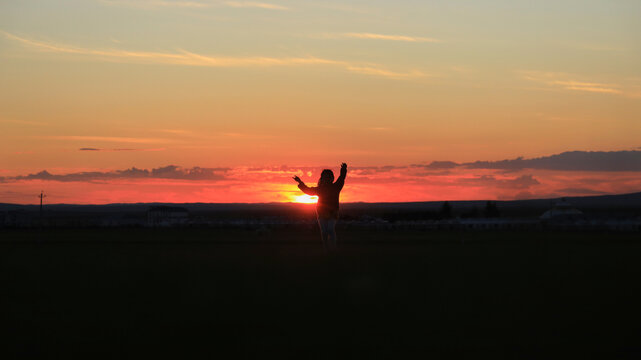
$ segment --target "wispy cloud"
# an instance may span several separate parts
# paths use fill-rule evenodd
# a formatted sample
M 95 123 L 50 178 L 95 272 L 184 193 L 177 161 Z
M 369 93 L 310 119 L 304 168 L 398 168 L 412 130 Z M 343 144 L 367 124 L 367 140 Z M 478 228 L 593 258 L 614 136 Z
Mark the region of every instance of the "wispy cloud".
M 264 56 L 242 57 L 210 56 L 182 50 L 177 53 L 161 52 L 132 51 L 116 49 L 96 49 L 79 47 L 50 42 L 38 41 L 19 36 L 0 30 L 0 33 L 8 38 L 24 45 L 41 51 L 91 57 L 98 60 L 133 63 L 212 67 L 261 67 L 294 66 L 332 66 L 341 67 L 349 72 L 395 79 L 406 79 L 426 77 L 425 73 L 419 71 L 401 72 L 392 71 L 375 64 L 362 65 L 352 62 L 322 58 L 312 56 L 302 57 L 268 57 Z
M 373 75 L 390 78 L 398 79 L 419 78 L 423 77 L 427 77 L 428 75 L 424 73 L 419 71 L 403 72 L 395 72 L 380 68 L 368 66 L 348 66 L 347 69 L 352 72 L 364 74 L 369 75 Z
M 261 133 L 239 132 L 215 132 L 193 131 L 181 129 L 151 129 L 151 131 L 159 132 L 167 134 L 173 135 L 172 139 L 180 138 L 184 138 L 192 140 L 195 139 L 201 139 L 210 140 L 223 137 L 242 138 L 272 138 L 276 135 L 269 135 Z
M 551 89 L 576 91 L 596 93 L 616 95 L 620 95 L 633 98 L 637 98 L 641 97 L 634 87 L 628 87 L 620 84 L 612 83 L 577 80 L 579 76 L 566 73 L 531 71 L 518 71 L 523 79 L 546 85 Z
M 3 31 L 2 33 L 8 38 L 37 49 L 50 52 L 94 56 L 106 60 L 153 63 L 199 66 L 222 67 L 265 66 L 306 65 L 345 65 L 345 62 L 313 57 L 286 57 L 282 58 L 266 57 L 219 57 L 203 55 L 183 50 L 179 53 L 151 52 L 132 51 L 113 49 L 93 49 L 33 40 L 17 36 Z
M 230 7 L 243 8 L 256 8 L 272 10 L 290 10 L 287 7 L 275 4 L 259 2 L 243 1 L 226 1 L 222 3 Z
M 342 61 L 313 57 L 285 57 L 281 58 L 269 57 L 215 57 L 198 54 L 182 50 L 182 54 L 174 54 L 181 60 L 178 64 L 202 66 L 223 67 L 263 66 L 281 66 L 304 65 L 345 65 L 346 63 Z
M 79 149 L 79 151 L 100 152 L 111 152 L 132 151 L 163 151 L 166 149 L 162 148 L 139 149 L 131 148 L 118 148 L 108 149 L 98 148 L 88 147 L 84 147 Z
M 371 33 L 344 33 L 339 35 L 339 37 L 352 38 L 364 39 L 383 40 L 395 41 L 410 42 L 423 42 L 438 43 L 443 41 L 438 39 L 426 37 L 421 37 L 401 35 L 391 35 Z
M 159 0 L 101 0 L 101 3 L 108 5 L 133 7 L 142 8 L 164 7 L 195 8 L 200 8 L 211 7 L 213 4 L 210 2 L 186 1 L 178 0 L 179 1 Z
M 171 134 L 176 135 L 192 135 L 194 134 L 192 131 L 183 129 L 156 129 L 152 130 L 154 131 Z
M 257 134 L 238 132 L 223 132 L 218 134 L 225 137 L 236 138 L 273 138 L 274 136 L 275 135 L 261 134 Z
M 571 81 L 561 81 L 558 80 L 549 82 L 549 83 L 553 85 L 558 85 L 568 90 L 574 90 L 592 92 L 607 93 L 616 94 L 620 94 L 623 92 L 616 88 L 615 89 L 616 85 L 610 84 L 585 82 L 569 80 Z
M 107 5 L 118 6 L 124 6 L 138 8 L 197 8 L 222 7 L 245 8 L 254 8 L 270 10 L 288 10 L 289 8 L 281 5 L 263 2 L 241 1 L 189 1 L 177 0 L 173 1 L 167 0 L 101 0 L 101 2 Z
M 306 4 L 307 6 L 324 9 L 350 13 L 361 14 L 365 14 L 371 17 L 375 13 L 377 12 L 375 8 L 371 6 L 357 7 L 349 5 L 342 3 L 333 3 L 322 1 L 313 1 Z
M 54 136 L 38 136 L 38 138 L 41 138 L 57 140 L 85 141 L 107 142 L 124 143 L 152 143 L 169 142 L 172 141 L 168 139 L 156 138 L 149 138 L 127 137 L 96 136 L 85 136 L 63 135 L 58 136 L 52 135 Z

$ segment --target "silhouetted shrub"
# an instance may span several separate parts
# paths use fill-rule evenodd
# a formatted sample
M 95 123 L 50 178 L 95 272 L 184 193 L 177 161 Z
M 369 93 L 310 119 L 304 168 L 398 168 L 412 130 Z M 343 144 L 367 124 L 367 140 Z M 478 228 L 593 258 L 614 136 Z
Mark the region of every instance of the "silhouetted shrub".
M 500 212 L 496 204 L 496 202 L 488 201 L 486 202 L 485 211 L 485 217 L 490 218 L 495 218 L 500 217 Z

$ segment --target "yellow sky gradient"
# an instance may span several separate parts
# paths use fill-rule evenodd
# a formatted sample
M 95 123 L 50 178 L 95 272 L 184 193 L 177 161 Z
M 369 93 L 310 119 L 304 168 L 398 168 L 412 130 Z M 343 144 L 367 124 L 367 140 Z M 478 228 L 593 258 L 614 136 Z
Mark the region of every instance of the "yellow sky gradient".
M 55 173 L 160 167 L 174 164 L 185 167 L 302 166 L 328 166 L 345 161 L 357 166 L 407 165 L 442 160 L 460 162 L 546 156 L 573 150 L 596 151 L 637 150 L 641 145 L 641 3 L 633 1 L 499 1 L 350 1 L 346 2 L 280 1 L 259 2 L 194 0 L 66 1 L 4 1 L 0 5 L 0 177 L 25 175 L 45 170 Z

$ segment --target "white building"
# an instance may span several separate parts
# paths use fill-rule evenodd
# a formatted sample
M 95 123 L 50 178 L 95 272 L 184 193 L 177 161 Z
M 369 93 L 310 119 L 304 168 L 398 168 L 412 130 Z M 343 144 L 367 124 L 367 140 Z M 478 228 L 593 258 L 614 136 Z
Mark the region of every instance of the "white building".
M 577 209 L 571 204 L 564 199 L 560 199 L 562 200 L 556 202 L 552 208 L 541 215 L 540 219 L 544 221 L 560 221 L 577 220 L 583 218 L 583 212 Z

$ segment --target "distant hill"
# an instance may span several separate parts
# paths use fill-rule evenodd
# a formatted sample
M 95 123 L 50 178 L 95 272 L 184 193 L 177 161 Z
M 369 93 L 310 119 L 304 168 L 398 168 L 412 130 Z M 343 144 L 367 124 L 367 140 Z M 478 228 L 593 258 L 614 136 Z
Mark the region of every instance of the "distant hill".
M 92 216 L 90 215 L 126 214 L 139 216 L 147 211 L 150 206 L 165 205 L 184 207 L 193 214 L 200 214 L 223 213 L 252 216 L 264 216 L 294 213 L 304 213 L 313 212 L 313 205 L 289 203 L 170 203 L 135 203 L 127 204 L 86 205 L 58 204 L 45 205 L 45 209 L 49 213 L 65 214 L 70 216 L 77 215 Z M 626 194 L 577 197 L 563 197 L 567 201 L 585 212 L 599 213 L 604 212 L 621 212 L 637 214 L 641 214 L 641 192 Z M 345 203 L 341 205 L 342 213 L 349 216 L 360 216 L 364 214 L 376 216 L 393 213 L 398 215 L 413 213 L 436 212 L 443 206 L 443 201 L 430 201 L 428 202 L 369 203 Z M 493 201 L 504 216 L 518 217 L 525 216 L 538 216 L 562 198 L 504 201 Z M 477 201 L 449 201 L 455 214 L 460 214 L 474 209 L 483 210 L 486 204 L 486 199 Z M 24 205 L 0 203 L 0 211 L 18 210 L 28 212 L 39 212 L 39 205 Z

